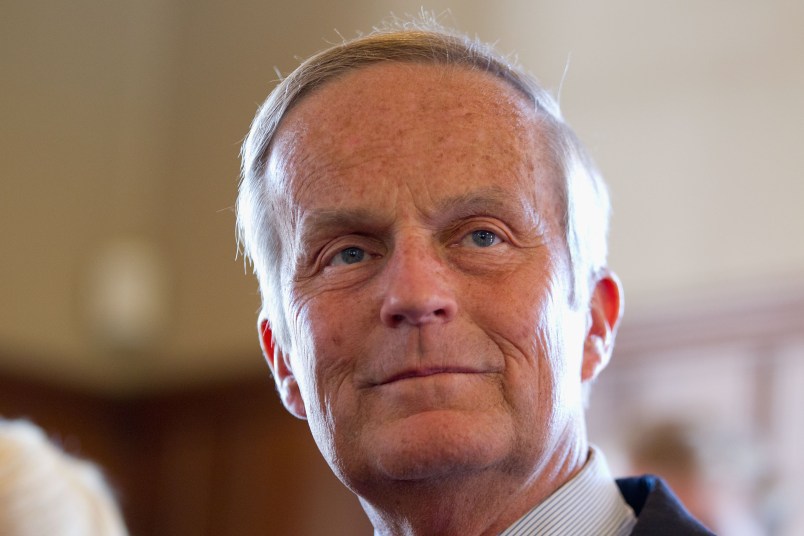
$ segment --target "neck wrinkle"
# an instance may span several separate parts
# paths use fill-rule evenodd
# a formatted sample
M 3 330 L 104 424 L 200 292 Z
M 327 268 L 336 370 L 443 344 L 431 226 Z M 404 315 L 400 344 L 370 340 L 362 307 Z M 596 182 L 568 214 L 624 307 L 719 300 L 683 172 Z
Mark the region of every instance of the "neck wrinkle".
M 359 500 L 375 529 L 374 536 L 495 536 L 499 534 L 551 495 L 580 471 L 588 459 L 588 442 L 584 437 L 574 442 L 568 440 L 552 449 L 550 458 L 523 477 L 512 471 L 491 470 L 479 475 L 463 475 L 451 478 L 441 478 L 434 482 L 393 482 L 372 495 L 380 499 L 372 502 L 361 496 Z

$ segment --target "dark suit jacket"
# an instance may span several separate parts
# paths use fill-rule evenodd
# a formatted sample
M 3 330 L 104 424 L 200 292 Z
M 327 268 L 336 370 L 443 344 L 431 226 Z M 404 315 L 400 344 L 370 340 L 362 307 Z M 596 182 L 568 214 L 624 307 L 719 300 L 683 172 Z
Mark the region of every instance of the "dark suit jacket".
M 684 536 L 688 535 L 697 536 L 713 536 L 711 532 L 693 518 L 690 515 L 663 481 L 659 478 L 651 475 L 634 478 L 618 479 L 617 484 L 625 500 L 632 508 L 637 516 L 637 523 L 632 533 L 635 536 Z

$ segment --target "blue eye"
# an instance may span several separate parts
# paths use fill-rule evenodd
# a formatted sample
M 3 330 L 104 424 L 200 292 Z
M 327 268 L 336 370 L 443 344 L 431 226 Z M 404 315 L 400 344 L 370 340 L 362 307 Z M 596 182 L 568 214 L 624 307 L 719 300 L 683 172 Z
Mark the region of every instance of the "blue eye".
M 347 265 L 361 262 L 365 256 L 365 252 L 363 249 L 356 247 L 349 247 L 339 252 L 333 260 L 332 264 L 345 264 Z
M 495 233 L 487 230 L 478 230 L 471 233 L 471 239 L 474 244 L 479 247 L 489 247 L 495 245 L 499 240 Z

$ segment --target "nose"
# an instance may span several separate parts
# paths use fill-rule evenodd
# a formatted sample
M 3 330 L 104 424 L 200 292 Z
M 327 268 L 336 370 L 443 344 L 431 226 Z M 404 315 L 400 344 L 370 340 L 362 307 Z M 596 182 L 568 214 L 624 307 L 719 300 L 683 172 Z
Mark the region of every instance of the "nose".
M 396 327 L 406 324 L 414 326 L 450 322 L 457 313 L 457 304 L 449 276 L 449 269 L 434 249 L 423 244 L 408 244 L 397 246 L 386 266 L 386 275 L 387 285 L 383 298 L 380 313 L 382 322 L 389 327 Z

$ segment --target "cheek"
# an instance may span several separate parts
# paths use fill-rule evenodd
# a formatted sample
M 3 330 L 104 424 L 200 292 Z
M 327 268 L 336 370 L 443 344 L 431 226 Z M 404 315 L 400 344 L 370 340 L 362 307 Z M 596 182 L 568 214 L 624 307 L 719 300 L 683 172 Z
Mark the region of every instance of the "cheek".
M 290 356 L 290 363 L 301 393 L 308 414 L 316 398 L 316 377 L 315 370 L 316 364 L 314 347 L 311 337 L 311 324 L 308 318 L 298 313 L 288 318 L 291 345 Z
M 337 300 L 329 300 L 318 298 L 297 303 L 290 321 L 291 336 L 293 343 L 292 361 L 299 369 L 297 377 L 308 411 L 320 408 L 323 412 L 337 398 L 339 390 L 345 385 L 349 385 L 354 356 L 358 353 L 358 344 L 361 339 L 360 328 L 355 321 L 355 315 L 346 308 L 337 306 Z
M 341 308 L 326 300 L 315 299 L 308 301 L 298 309 L 291 321 L 291 332 L 294 343 L 293 364 L 299 367 L 298 383 L 305 406 L 309 428 L 319 449 L 332 466 L 339 457 L 335 454 L 344 447 L 338 445 L 338 438 L 344 435 L 343 431 L 336 433 L 336 429 L 355 429 L 355 420 L 359 414 L 359 405 L 354 388 L 355 369 L 359 361 L 363 341 L 366 335 L 360 325 L 362 321 L 349 307 Z
M 521 359 L 535 365 L 554 350 L 553 346 L 556 318 L 553 310 L 549 287 L 533 285 L 531 281 L 524 285 L 513 285 L 497 293 L 495 297 L 483 300 L 474 307 L 481 324 L 492 332 L 497 334 L 507 343 L 514 347 L 515 352 L 521 354 Z
M 585 336 L 584 329 L 584 315 L 567 305 L 554 313 L 556 320 L 550 329 L 550 333 L 547 338 L 550 346 L 545 350 L 548 352 L 555 393 L 553 398 L 557 401 L 557 407 L 574 411 L 582 407 L 582 375 L 583 345 Z
M 514 294 L 501 292 L 499 299 L 487 301 L 476 309 L 486 327 L 507 349 L 508 366 L 512 370 L 509 380 L 512 384 L 512 391 L 519 393 L 526 399 L 526 403 L 535 403 L 544 412 L 550 413 L 574 399 L 576 391 L 580 392 L 580 370 L 583 346 L 583 316 L 570 306 L 563 278 L 531 274 Z

